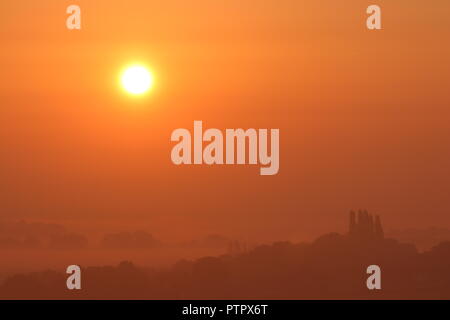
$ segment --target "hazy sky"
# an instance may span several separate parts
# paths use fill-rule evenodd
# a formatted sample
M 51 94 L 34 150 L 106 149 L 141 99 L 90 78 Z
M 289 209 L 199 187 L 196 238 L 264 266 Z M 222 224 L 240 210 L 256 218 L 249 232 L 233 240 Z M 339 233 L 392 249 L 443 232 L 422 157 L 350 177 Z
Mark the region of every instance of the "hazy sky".
M 346 213 L 352 208 L 365 208 L 380 215 L 388 227 L 450 225 L 448 192 L 450 187 L 450 131 L 449 120 L 450 92 L 450 4 L 448 0 L 422 1 L 337 1 L 333 0 L 199 1 L 16 0 L 0 2 L 0 218 L 46 221 L 78 225 L 93 229 L 144 228 L 163 238 L 180 238 L 212 233 L 268 240 L 293 238 L 346 228 Z M 192 128 L 193 120 L 202 120 L 205 128 L 280 128 L 280 172 L 274 176 L 259 176 L 259 166 L 174 166 L 170 159 L 170 133 L 177 128 Z M 139 98 L 127 96 L 118 85 L 119 72 L 126 64 L 139 60 L 150 66 L 155 76 L 155 86 L 149 95 Z M 374 2 L 382 6 L 382 31 L 370 31 L 365 28 L 366 7 Z M 66 7 L 75 2 L 82 11 L 82 31 L 68 31 L 65 25 Z

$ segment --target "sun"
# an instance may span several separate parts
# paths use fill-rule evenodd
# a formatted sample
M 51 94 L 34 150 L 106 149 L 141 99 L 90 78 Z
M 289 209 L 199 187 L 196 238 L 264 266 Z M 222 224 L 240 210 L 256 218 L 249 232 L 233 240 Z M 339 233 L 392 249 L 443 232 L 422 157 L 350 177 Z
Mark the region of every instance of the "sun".
M 151 72 L 144 66 L 140 65 L 133 65 L 126 68 L 122 74 L 120 79 L 123 89 L 127 92 L 133 95 L 141 95 L 147 92 L 153 85 L 153 76 Z

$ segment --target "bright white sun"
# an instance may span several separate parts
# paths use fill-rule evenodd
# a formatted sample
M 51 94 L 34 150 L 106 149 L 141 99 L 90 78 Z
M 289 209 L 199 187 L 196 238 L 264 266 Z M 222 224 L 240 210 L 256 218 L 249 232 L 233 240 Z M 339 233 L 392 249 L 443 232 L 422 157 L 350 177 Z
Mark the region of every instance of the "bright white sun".
M 140 95 L 146 92 L 152 87 L 153 83 L 153 77 L 150 71 L 146 67 L 139 65 L 134 65 L 125 69 L 125 70 L 121 76 L 121 83 L 124 89 L 129 93 L 135 95 Z

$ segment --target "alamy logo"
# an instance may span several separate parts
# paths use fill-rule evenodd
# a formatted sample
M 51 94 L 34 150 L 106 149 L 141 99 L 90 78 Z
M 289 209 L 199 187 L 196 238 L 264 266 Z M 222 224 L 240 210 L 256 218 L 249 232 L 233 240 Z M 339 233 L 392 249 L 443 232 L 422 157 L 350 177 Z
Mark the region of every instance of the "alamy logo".
M 70 30 L 80 30 L 81 28 L 81 10 L 79 6 L 77 5 L 71 5 L 66 9 L 66 13 L 71 15 L 66 19 L 66 27 Z
M 366 282 L 367 287 L 370 291 L 375 289 L 380 290 L 381 288 L 381 268 L 377 265 L 371 265 L 367 267 L 367 274 L 370 274 Z
M 173 148 L 171 154 L 172 162 L 177 165 L 184 164 L 205 164 L 209 165 L 216 164 L 259 164 L 264 166 L 260 168 L 260 175 L 274 175 L 278 173 L 279 169 L 279 129 L 270 129 L 270 139 L 268 129 L 225 129 L 225 141 L 222 131 L 218 129 L 211 128 L 203 132 L 203 125 L 202 121 L 194 121 L 194 128 L 193 141 L 189 130 L 182 128 L 177 129 L 172 132 L 171 141 L 175 141 L 179 142 Z M 204 148 L 203 147 L 203 142 L 209 142 Z M 270 155 L 268 151 L 270 142 Z
M 67 278 L 66 285 L 69 290 L 75 290 L 73 289 L 80 290 L 81 288 L 81 270 L 79 266 L 77 265 L 71 265 L 67 267 L 66 272 L 66 273 L 71 275 Z

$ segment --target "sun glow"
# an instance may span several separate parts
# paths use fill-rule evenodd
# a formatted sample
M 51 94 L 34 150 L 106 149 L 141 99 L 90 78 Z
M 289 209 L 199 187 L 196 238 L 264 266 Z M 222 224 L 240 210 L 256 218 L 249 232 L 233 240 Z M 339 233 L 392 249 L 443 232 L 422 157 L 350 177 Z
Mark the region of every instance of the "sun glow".
M 125 91 L 133 95 L 141 95 L 147 92 L 152 87 L 153 83 L 153 77 L 150 71 L 145 67 L 141 65 L 132 65 L 134 66 L 127 67 L 121 76 L 121 84 Z

